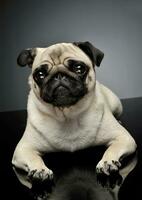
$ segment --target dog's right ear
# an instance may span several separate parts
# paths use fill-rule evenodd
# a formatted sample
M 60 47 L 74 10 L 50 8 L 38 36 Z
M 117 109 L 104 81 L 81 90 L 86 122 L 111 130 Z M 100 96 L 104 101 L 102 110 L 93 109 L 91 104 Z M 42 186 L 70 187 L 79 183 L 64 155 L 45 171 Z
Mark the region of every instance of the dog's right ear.
M 36 55 L 36 49 L 34 48 L 30 48 L 32 49 L 28 49 L 22 50 L 17 59 L 17 64 L 22 67 L 23 67 L 27 65 L 30 67 L 32 67 L 33 62 Z
M 98 67 L 99 67 L 101 63 L 104 56 L 104 53 L 100 50 L 98 49 L 89 42 L 87 41 L 85 42 L 74 42 L 73 44 L 80 48 L 84 53 L 86 53 L 91 60 L 94 67 L 96 65 Z

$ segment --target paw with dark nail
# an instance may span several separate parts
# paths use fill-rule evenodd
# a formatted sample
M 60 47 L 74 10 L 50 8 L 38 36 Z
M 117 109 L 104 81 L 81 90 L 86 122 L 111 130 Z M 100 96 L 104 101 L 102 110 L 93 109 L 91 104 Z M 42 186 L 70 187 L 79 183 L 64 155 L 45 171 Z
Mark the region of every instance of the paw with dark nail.
M 101 160 L 98 164 L 96 168 L 97 178 L 98 182 L 104 187 L 108 187 L 113 188 L 117 185 L 120 185 L 122 182 L 122 178 L 120 174 L 119 173 L 119 168 L 121 167 L 121 163 L 118 161 L 113 160 L 109 161 L 103 161 Z
M 45 181 L 48 180 L 50 181 L 53 180 L 53 172 L 52 171 L 48 169 L 49 170 L 42 169 L 40 170 L 37 169 L 29 171 L 28 176 L 28 177 L 32 183 L 40 183 Z

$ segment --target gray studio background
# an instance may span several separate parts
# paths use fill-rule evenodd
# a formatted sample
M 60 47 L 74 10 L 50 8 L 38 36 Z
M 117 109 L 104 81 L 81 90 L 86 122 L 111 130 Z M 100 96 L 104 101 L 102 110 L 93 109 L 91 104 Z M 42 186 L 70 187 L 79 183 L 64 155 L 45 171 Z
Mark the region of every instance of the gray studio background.
M 100 68 L 97 68 L 97 79 L 109 87 L 121 98 L 129 98 L 142 96 L 142 12 L 142 1 L 124 0 L 115 1 L 105 0 L 85 0 L 59 0 L 15 0 L 11 1 L 6 0 L 4 1 L 0 1 L 1 25 L 0 29 L 1 33 L 0 42 L 1 40 L 0 55 L 0 111 L 17 110 L 26 108 L 27 96 L 29 88 L 28 87 L 27 82 L 30 71 L 27 67 L 23 68 L 19 68 L 16 63 L 17 56 L 21 50 L 28 47 L 43 46 L 50 45 L 54 43 L 61 42 L 84 41 L 88 40 L 105 53 L 104 59 Z

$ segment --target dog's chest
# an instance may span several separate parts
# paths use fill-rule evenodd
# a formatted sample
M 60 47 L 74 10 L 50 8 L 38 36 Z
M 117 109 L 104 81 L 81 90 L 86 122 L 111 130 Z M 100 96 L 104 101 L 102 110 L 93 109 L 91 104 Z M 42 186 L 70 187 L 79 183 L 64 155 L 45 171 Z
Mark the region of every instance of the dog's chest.
M 79 120 L 81 119 L 71 120 L 67 120 L 63 122 L 57 122 L 53 121 L 45 120 L 37 124 L 37 128 L 44 137 L 44 144 L 50 144 L 53 149 L 51 150 L 64 151 L 73 151 L 84 148 L 90 146 L 95 143 L 95 138 L 97 134 L 99 127 L 100 124 L 98 120 L 94 122 L 92 117 L 89 118 L 84 120 L 85 119 Z

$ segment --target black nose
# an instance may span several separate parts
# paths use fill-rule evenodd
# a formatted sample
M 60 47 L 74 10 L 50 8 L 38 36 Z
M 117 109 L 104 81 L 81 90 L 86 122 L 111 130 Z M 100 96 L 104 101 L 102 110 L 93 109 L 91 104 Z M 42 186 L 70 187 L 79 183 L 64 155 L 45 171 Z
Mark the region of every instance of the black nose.
M 60 72 L 60 73 L 55 74 L 54 76 L 54 80 L 65 80 L 67 76 L 64 74 Z

